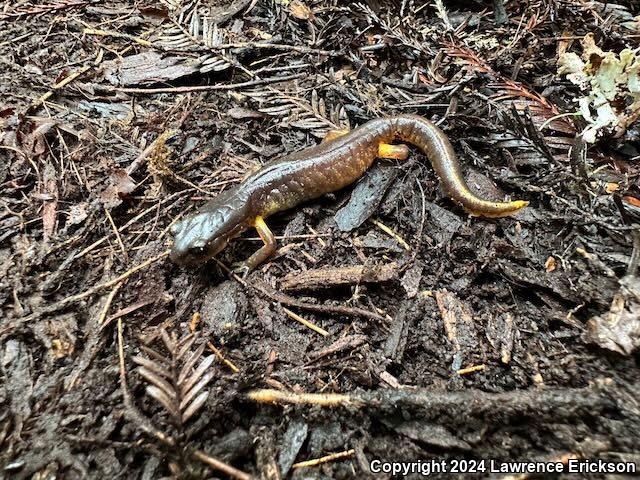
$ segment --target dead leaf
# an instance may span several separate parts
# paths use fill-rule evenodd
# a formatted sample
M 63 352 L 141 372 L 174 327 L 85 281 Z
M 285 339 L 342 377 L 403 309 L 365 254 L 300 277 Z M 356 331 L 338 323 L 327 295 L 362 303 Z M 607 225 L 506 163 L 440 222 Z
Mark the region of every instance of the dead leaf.
M 296 18 L 302 20 L 306 20 L 313 19 L 314 16 L 312 10 L 303 2 L 299 0 L 294 0 L 290 2 L 289 7 L 291 14 Z
M 88 216 L 87 208 L 88 204 L 84 202 L 69 207 L 67 222 L 67 225 L 76 225 L 82 223 Z
M 640 345 L 640 279 L 634 276 L 628 276 L 620 279 L 620 289 L 613 299 L 609 312 L 591 318 L 587 324 L 589 331 L 588 335 L 590 340 L 601 347 L 625 355 L 631 355 Z
M 22 142 L 23 151 L 30 156 L 35 156 L 43 154 L 46 149 L 45 135 L 56 125 L 56 121 L 51 119 L 39 119 L 31 124 L 34 126 L 33 130 L 23 138 Z
M 110 184 L 103 190 L 99 197 L 105 208 L 114 208 L 122 203 L 122 198 L 126 197 L 135 190 L 136 186 L 135 182 L 124 169 L 120 168 L 114 170 L 109 179 Z
M 545 264 L 546 271 L 549 273 L 554 271 L 556 268 L 556 261 L 554 257 L 553 256 L 549 256 L 546 261 Z

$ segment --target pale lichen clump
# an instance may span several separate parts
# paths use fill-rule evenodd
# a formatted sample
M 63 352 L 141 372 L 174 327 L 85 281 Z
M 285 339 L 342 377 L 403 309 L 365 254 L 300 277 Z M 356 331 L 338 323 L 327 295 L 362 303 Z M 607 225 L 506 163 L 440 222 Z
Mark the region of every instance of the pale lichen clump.
M 595 45 L 593 34 L 587 34 L 582 41 L 583 51 L 581 57 L 572 52 L 565 52 L 560 55 L 558 62 L 558 73 L 566 76 L 568 80 L 580 87 L 587 94 L 578 99 L 580 113 L 589 124 L 581 134 L 587 143 L 595 143 L 596 139 L 604 134 L 603 132 L 612 133 L 614 137 L 620 137 L 626 130 L 640 115 L 640 59 L 637 55 L 637 50 L 624 49 L 617 54 L 611 51 L 604 51 Z

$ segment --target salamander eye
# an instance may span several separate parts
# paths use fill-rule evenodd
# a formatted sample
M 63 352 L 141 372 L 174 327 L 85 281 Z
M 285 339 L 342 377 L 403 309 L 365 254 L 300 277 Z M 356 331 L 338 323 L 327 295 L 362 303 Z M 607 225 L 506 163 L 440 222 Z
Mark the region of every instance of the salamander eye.
M 205 242 L 201 241 L 196 241 L 198 242 L 195 242 L 191 245 L 190 250 L 195 253 L 202 253 L 204 250 L 205 246 Z

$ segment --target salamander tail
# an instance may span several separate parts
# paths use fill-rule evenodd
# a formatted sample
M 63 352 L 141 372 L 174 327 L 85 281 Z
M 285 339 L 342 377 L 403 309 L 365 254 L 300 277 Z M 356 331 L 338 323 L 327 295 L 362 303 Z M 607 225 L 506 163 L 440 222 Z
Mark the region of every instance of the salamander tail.
M 468 206 L 463 204 L 463 208 L 469 213 L 475 216 L 479 216 L 489 218 L 496 218 L 509 216 L 515 214 L 529 205 L 529 201 L 519 200 L 508 202 L 489 202 L 483 201 L 481 207 L 483 208 L 471 208 Z

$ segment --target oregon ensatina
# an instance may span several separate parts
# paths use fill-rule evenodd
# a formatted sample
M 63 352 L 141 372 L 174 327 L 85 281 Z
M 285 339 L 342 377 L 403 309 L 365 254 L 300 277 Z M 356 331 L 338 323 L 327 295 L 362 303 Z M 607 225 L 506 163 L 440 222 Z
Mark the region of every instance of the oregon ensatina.
M 399 146 L 389 144 L 395 139 L 415 145 L 425 152 L 449 196 L 471 214 L 488 217 L 499 217 L 512 214 L 527 206 L 527 201 L 496 202 L 480 198 L 471 192 L 463 177 L 451 143 L 443 132 L 430 121 L 416 115 L 401 115 L 387 118 L 375 119 L 349 132 L 330 132 L 323 142 L 315 146 L 269 162 L 243 179 L 241 183 L 219 195 L 200 209 L 172 227 L 175 238 L 170 258 L 180 265 L 193 265 L 208 260 L 222 250 L 230 240 L 251 227 L 255 227 L 265 244 L 242 264 L 248 270 L 254 268 L 276 251 L 275 237 L 264 222 L 264 218 L 330 192 L 336 191 L 358 180 L 372 164 L 376 157 L 406 158 Z

